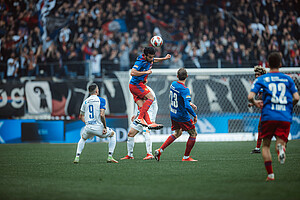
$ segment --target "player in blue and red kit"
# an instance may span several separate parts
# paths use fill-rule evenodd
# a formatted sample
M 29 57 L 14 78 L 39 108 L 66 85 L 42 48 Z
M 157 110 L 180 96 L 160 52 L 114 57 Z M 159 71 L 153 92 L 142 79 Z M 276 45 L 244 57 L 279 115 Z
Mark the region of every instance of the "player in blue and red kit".
M 260 149 L 262 141 L 261 134 L 261 116 L 259 121 L 258 128 L 258 135 L 256 147 L 249 153 L 254 154 L 261 153 Z M 258 65 L 254 67 L 255 77 L 256 78 L 257 78 L 262 75 L 266 74 L 266 70 L 260 65 Z M 256 100 L 258 100 L 262 101 L 262 96 L 263 90 L 261 89 L 256 96 Z M 253 104 L 249 103 L 248 105 L 249 107 L 253 106 Z
M 165 149 L 165 148 L 175 141 L 176 139 L 182 135 L 182 131 L 187 131 L 190 136 L 188 140 L 186 145 L 186 149 L 182 161 L 198 161 L 189 157 L 191 151 L 194 146 L 196 139 L 197 133 L 195 129 L 195 125 L 194 125 L 197 121 L 197 116 L 193 109 L 197 110 L 197 106 L 191 103 L 191 98 L 189 89 L 185 85 L 186 80 L 188 76 L 185 68 L 180 68 L 177 72 L 178 81 L 173 82 L 170 87 L 170 113 L 172 125 L 171 129 L 176 132 L 174 134 L 170 135 L 166 141 L 162 145 L 159 149 L 155 150 L 155 159 L 159 162 L 161 154 Z M 191 119 L 189 114 L 193 115 L 193 120 Z
M 137 104 L 140 111 L 139 115 L 135 122 L 151 129 L 159 129 L 163 127 L 163 125 L 152 122 L 151 121 L 147 112 L 149 108 L 154 100 L 154 96 L 150 92 L 150 90 L 146 87 L 147 79 L 148 75 L 152 73 L 151 69 L 154 62 L 160 62 L 171 58 L 171 54 L 167 54 L 164 58 L 155 58 L 156 49 L 153 47 L 145 47 L 144 54 L 140 55 L 137 59 L 132 69 L 130 74 L 132 77 L 130 81 L 129 88 L 134 98 L 135 103 Z
M 281 56 L 279 52 L 274 52 L 269 55 L 268 59 L 270 68 L 270 72 L 257 78 L 253 83 L 251 91 L 248 96 L 248 101 L 257 107 L 261 106 L 258 100 L 254 99 L 255 95 L 263 88 L 263 105 L 261 117 L 261 131 L 262 129 L 261 138 L 263 139 L 262 154 L 268 175 L 266 180 L 270 181 L 274 180 L 274 175 L 272 165 L 272 159 L 270 149 L 271 140 L 273 136 L 276 136 L 276 148 L 278 156 L 278 161 L 283 165 L 286 157 L 285 152 L 286 143 L 288 142 L 288 137 L 292 120 L 292 116 L 293 106 L 296 105 L 299 100 L 299 95 L 294 82 L 289 76 L 279 72 L 279 68 L 281 67 Z

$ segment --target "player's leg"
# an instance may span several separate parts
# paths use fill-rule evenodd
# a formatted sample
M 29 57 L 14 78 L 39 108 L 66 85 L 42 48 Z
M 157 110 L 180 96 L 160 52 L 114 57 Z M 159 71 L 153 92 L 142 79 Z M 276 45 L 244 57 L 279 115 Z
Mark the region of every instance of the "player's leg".
M 262 141 L 261 134 L 261 121 L 259 121 L 258 130 L 258 135 L 256 147 L 251 151 L 251 154 L 260 153 L 261 153 L 260 149 Z
M 267 179 L 265 180 L 269 181 L 274 180 L 274 175 L 272 165 L 272 159 L 270 149 L 271 139 L 270 137 L 267 137 L 263 138 L 262 155 L 264 162 L 266 170 L 268 174 Z
M 196 141 L 197 132 L 196 132 L 195 128 L 193 129 L 188 130 L 188 132 L 190 136 L 186 144 L 186 148 L 183 159 L 181 160 L 184 161 L 198 161 L 193 159 L 189 156 L 192 149 L 193 148 Z
M 286 163 L 285 162 L 286 156 L 285 152 L 286 148 L 286 144 L 288 141 L 288 137 L 290 130 L 290 122 L 278 122 L 277 125 L 276 132 L 275 130 L 276 140 L 276 149 L 278 156 L 278 161 L 282 164 Z
M 150 135 L 150 131 L 146 128 L 143 128 L 143 132 L 142 133 L 145 139 L 145 143 L 146 147 L 147 155 L 143 160 L 155 159 L 154 158 L 154 156 L 152 154 L 152 143 Z
M 108 156 L 107 162 L 110 163 L 118 163 L 118 161 L 113 158 L 113 154 L 116 146 L 116 135 L 114 131 L 112 129 L 108 128 L 107 127 L 108 141 L 109 141 L 108 146 L 109 151 Z
M 155 154 L 154 156 L 157 161 L 161 160 L 160 159 L 161 154 L 165 149 L 166 148 L 171 144 L 179 137 L 182 135 L 182 129 L 176 129 L 173 135 L 172 133 L 167 139 L 161 146 L 159 149 L 155 150 Z M 172 122 L 172 128 L 173 126 L 173 120 Z M 172 129 L 173 131 L 173 128 Z
M 135 129 L 136 128 L 131 127 L 131 128 L 128 133 L 127 144 L 127 155 L 125 157 L 121 158 L 121 160 L 130 159 L 134 159 L 133 155 L 134 143 L 134 136 L 140 131 Z
M 276 136 L 276 146 L 275 146 L 277 153 L 278 157 L 278 161 L 282 164 L 286 163 L 285 162 L 286 156 L 285 152 L 286 150 L 286 142 L 282 139 L 280 137 Z
M 88 139 L 88 135 L 86 129 L 86 127 L 85 127 L 82 135 L 77 145 L 76 156 L 74 160 L 75 165 L 76 164 L 79 163 L 79 158 L 83 150 L 87 139 Z

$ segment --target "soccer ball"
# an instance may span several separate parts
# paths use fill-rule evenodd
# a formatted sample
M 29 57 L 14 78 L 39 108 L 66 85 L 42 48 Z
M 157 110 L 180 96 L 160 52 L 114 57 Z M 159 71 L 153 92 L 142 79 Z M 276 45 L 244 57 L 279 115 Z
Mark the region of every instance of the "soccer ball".
M 163 39 L 159 36 L 153 36 L 150 41 L 152 45 L 152 46 L 157 47 L 161 47 L 163 44 Z

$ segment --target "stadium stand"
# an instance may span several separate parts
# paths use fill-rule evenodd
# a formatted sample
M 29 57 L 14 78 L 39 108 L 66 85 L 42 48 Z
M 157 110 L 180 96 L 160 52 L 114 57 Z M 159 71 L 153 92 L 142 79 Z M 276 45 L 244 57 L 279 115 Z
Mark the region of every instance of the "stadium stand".
M 149 39 L 154 35 L 162 35 L 166 44 L 159 50 L 158 56 L 167 52 L 175 55 L 170 62 L 160 64 L 164 68 L 173 68 L 184 65 L 188 68 L 241 67 L 251 67 L 255 64 L 266 65 L 266 57 L 270 51 L 279 50 L 283 56 L 283 65 L 288 67 L 299 66 L 300 58 L 299 52 L 300 34 L 299 0 L 276 0 L 248 1 L 244 0 L 234 3 L 226 0 L 206 1 L 175 0 L 169 1 L 163 0 L 143 1 L 139 0 L 123 1 L 114 0 L 108 1 L 83 0 L 74 2 L 58 0 L 54 1 L 42 0 L 36 2 L 31 0 L 0 0 L 0 36 L 1 40 L 0 63 L 0 77 L 11 79 L 24 76 L 43 76 L 72 77 L 79 75 L 88 76 L 92 74 L 99 76 L 101 72 L 96 68 L 90 72 L 86 69 L 89 64 L 101 65 L 106 71 L 119 70 L 128 70 L 131 64 L 142 50 L 144 46 L 149 45 Z

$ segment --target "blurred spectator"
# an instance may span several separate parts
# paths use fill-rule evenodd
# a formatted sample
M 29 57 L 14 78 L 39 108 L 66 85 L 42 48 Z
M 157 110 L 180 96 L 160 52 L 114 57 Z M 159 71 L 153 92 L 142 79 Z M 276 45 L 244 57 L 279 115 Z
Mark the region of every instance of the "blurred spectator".
M 16 56 L 14 52 L 12 52 L 10 57 L 7 61 L 7 73 L 6 75 L 8 80 L 12 80 L 16 78 L 17 76 L 18 71 L 19 67 L 18 57 L 17 59 Z
M 92 72 L 91 70 L 92 75 L 97 76 L 95 77 L 100 77 L 101 75 L 101 62 L 102 54 L 99 54 L 97 50 L 93 50 L 93 54 L 92 54 L 90 59 L 91 63 L 91 68 Z
M 178 69 L 185 66 L 184 65 L 184 64 L 181 58 L 183 57 L 181 56 L 183 55 L 179 54 L 176 50 L 171 58 L 170 64 L 170 68 L 173 68 Z
M 129 51 L 129 47 L 125 44 L 122 44 L 121 47 L 119 55 L 120 63 L 120 70 L 123 71 L 128 71 L 131 66 L 130 65 Z
M 27 58 L 28 72 L 28 76 L 34 76 L 38 75 L 38 70 L 39 70 L 37 66 L 37 60 L 35 55 L 32 49 L 30 51 L 29 49 L 29 54 Z

